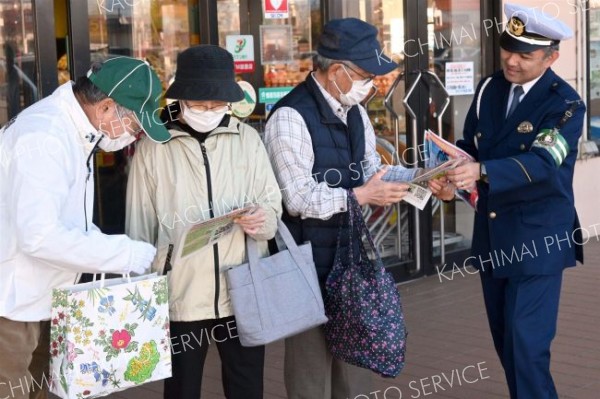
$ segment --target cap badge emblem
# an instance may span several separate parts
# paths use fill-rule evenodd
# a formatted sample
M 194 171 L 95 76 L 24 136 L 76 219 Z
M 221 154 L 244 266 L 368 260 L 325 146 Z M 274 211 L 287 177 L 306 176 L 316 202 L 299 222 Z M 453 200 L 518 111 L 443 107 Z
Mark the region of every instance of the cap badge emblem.
M 524 32 L 525 25 L 524 24 L 520 19 L 516 17 L 512 17 L 509 23 L 508 30 L 509 28 L 510 33 L 514 35 L 515 36 L 522 36 Z

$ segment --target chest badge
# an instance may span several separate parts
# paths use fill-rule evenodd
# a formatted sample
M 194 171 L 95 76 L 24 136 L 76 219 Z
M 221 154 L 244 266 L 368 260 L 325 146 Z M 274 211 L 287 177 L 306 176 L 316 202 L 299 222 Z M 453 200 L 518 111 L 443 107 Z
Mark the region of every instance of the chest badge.
M 521 122 L 517 128 L 517 132 L 520 133 L 530 133 L 533 131 L 533 127 L 532 123 L 528 121 L 523 121 L 525 122 Z

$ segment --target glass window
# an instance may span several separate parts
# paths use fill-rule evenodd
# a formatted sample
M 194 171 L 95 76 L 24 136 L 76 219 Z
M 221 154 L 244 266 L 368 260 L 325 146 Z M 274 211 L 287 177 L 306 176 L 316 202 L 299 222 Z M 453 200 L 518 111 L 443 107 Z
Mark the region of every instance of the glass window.
M 590 123 L 589 132 L 589 139 L 600 143 L 600 5 L 596 2 L 590 2 L 589 17 L 589 89 L 588 111 Z
M 408 41 L 404 34 L 408 21 L 404 16 L 404 1 L 394 0 L 361 0 L 352 3 L 348 2 L 343 17 L 356 17 L 373 25 L 378 29 L 380 42 L 384 53 L 398 63 L 400 67 L 385 75 L 377 76 L 373 82 L 377 89 L 375 96 L 365 105 L 367 109 L 377 137 L 377 151 L 381 156 L 382 162 L 391 164 L 406 160 L 407 146 L 407 132 L 406 119 L 401 104 L 405 94 L 404 79 L 398 83 L 393 94 L 393 102 L 398 119 L 387 109 L 384 103 L 386 96 L 404 69 L 405 45 Z M 413 207 L 402 201 L 397 207 L 384 208 L 378 207 L 368 207 L 367 211 L 369 228 L 372 233 L 375 243 L 387 267 L 395 269 L 399 264 L 416 260 L 413 225 Z
M 271 19 L 263 18 L 263 23 L 258 40 L 260 46 L 260 59 L 256 61 L 262 63 L 264 74 L 264 86 L 269 87 L 288 87 L 295 86 L 304 80 L 309 72 L 313 70 L 312 59 L 321 31 L 321 20 L 320 1 L 314 0 L 289 0 L 289 17 L 281 19 Z M 262 11 L 264 16 L 264 7 Z
M 199 43 L 198 24 L 198 0 L 157 0 L 141 1 L 99 2 L 95 0 L 88 0 L 91 61 L 102 61 L 122 55 L 145 59 L 153 66 L 166 89 L 175 72 L 178 53 L 191 46 Z M 97 185 L 101 188 L 96 193 L 94 221 L 105 233 L 122 233 L 124 229 L 123 223 L 124 219 L 127 167 L 131 151 L 125 150 L 114 153 L 99 152 L 96 157 L 95 168 Z
M 474 90 L 481 77 L 480 5 L 478 1 L 466 0 L 449 2 L 428 0 L 429 61 L 430 69 L 439 77 L 450 97 L 450 103 L 441 118 L 441 134 L 447 140 L 454 143 L 463 137 L 464 122 L 473 98 Z M 445 207 L 445 242 L 446 252 L 469 248 L 471 244 L 474 210 L 467 204 L 457 199 L 454 203 L 440 205 Z M 431 123 L 429 128 L 439 134 L 437 120 L 442 104 L 442 96 L 432 95 L 432 102 L 429 110 Z M 435 237 L 440 235 L 440 220 L 438 212 L 434 217 L 434 249 L 439 248 L 439 239 L 435 242 Z M 431 92 L 435 95 L 435 90 L 432 86 Z
M 154 67 L 165 87 L 175 74 L 177 54 L 191 45 L 198 44 L 200 39 L 197 32 L 197 23 L 190 23 L 198 20 L 198 0 L 161 0 L 126 2 L 114 2 L 110 7 L 102 6 L 95 0 L 88 0 L 90 37 L 90 48 L 92 61 L 100 61 L 117 56 L 123 55 L 146 59 Z
M 226 36 L 231 35 L 240 35 L 240 19 L 239 10 L 240 4 L 239 0 L 218 0 L 217 5 L 219 45 L 219 46 L 226 49 Z
M 0 53 L 0 124 L 4 124 L 13 117 L 17 115 L 20 111 L 38 100 L 38 86 L 36 70 L 36 62 L 34 40 L 34 31 L 32 7 L 32 1 L 22 0 L 18 2 L 0 3 L 0 39 L 2 46 Z
M 422 83 L 429 90 L 430 102 L 428 109 L 419 110 L 428 114 L 428 128 L 441 135 L 452 143 L 461 138 L 465 117 L 471 103 L 475 86 L 481 77 L 480 32 L 479 2 L 470 0 L 449 2 L 428 0 L 427 7 L 428 56 L 430 69 L 440 80 L 444 88 L 439 85 L 434 77 L 423 75 Z M 400 64 L 400 69 L 378 78 L 376 82 L 379 88 L 378 95 L 367 105 L 373 123 L 380 136 L 393 144 L 392 124 L 389 113 L 383 105 L 384 96 L 403 68 L 404 58 L 414 56 L 418 48 L 414 44 L 414 38 L 405 37 L 405 24 L 422 22 L 404 18 L 402 5 L 396 0 L 370 0 L 372 10 L 367 11 L 366 1 L 361 1 L 359 6 L 361 18 L 378 27 L 384 51 Z M 433 233 L 434 237 L 434 253 L 439 254 L 441 229 L 438 206 L 445 206 L 445 244 L 447 252 L 470 247 L 473 211 L 468 205 L 459 201 L 451 204 L 434 203 Z M 401 141 L 398 146 L 398 154 L 402 154 L 406 147 L 406 124 L 404 115 L 400 115 L 398 127 Z M 398 87 L 396 98 L 399 102 L 404 96 L 403 81 Z M 440 115 L 449 94 L 450 102 L 444 113 Z

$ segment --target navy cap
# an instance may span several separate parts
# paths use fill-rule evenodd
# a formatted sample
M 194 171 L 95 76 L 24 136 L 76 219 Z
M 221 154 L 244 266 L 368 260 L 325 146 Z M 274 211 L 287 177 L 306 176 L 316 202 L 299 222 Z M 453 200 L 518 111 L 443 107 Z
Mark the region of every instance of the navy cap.
M 383 75 L 388 73 L 397 68 L 399 66 L 383 53 L 380 45 L 377 39 L 378 31 L 374 26 L 356 18 L 345 18 L 331 20 L 324 26 L 317 49 L 317 53 L 322 56 L 333 60 L 346 61 L 350 61 L 368 73 L 375 75 Z
M 561 40 L 568 39 L 573 36 L 572 30 L 565 24 L 556 18 L 542 12 L 534 8 L 507 3 L 503 8 L 508 20 L 505 30 L 500 37 L 500 46 L 504 49 L 511 52 L 520 53 L 530 52 L 552 46 L 558 45 Z

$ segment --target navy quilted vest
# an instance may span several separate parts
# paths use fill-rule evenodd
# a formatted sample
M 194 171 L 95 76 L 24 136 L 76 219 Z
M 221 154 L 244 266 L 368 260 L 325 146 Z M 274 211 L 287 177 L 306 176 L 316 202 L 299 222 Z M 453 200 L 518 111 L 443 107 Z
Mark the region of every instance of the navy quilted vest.
M 365 153 L 365 144 L 364 127 L 358 106 L 352 107 L 348 112 L 346 125 L 335 115 L 310 74 L 305 81 L 297 86 L 274 106 L 271 115 L 280 107 L 290 107 L 300 113 L 308 128 L 312 141 L 314 156 L 313 176 L 319 182 L 326 181 L 330 187 L 354 188 L 363 184 L 363 172 L 361 166 Z M 290 216 L 284 206 L 283 219 L 298 244 L 308 241 L 312 243 L 314 259 L 320 283 L 324 286 L 325 281 L 333 265 L 340 222 L 347 226 L 347 213 L 338 213 L 327 220 L 310 218 L 306 219 Z M 347 248 L 349 235 L 346 229 L 342 235 L 342 248 Z

